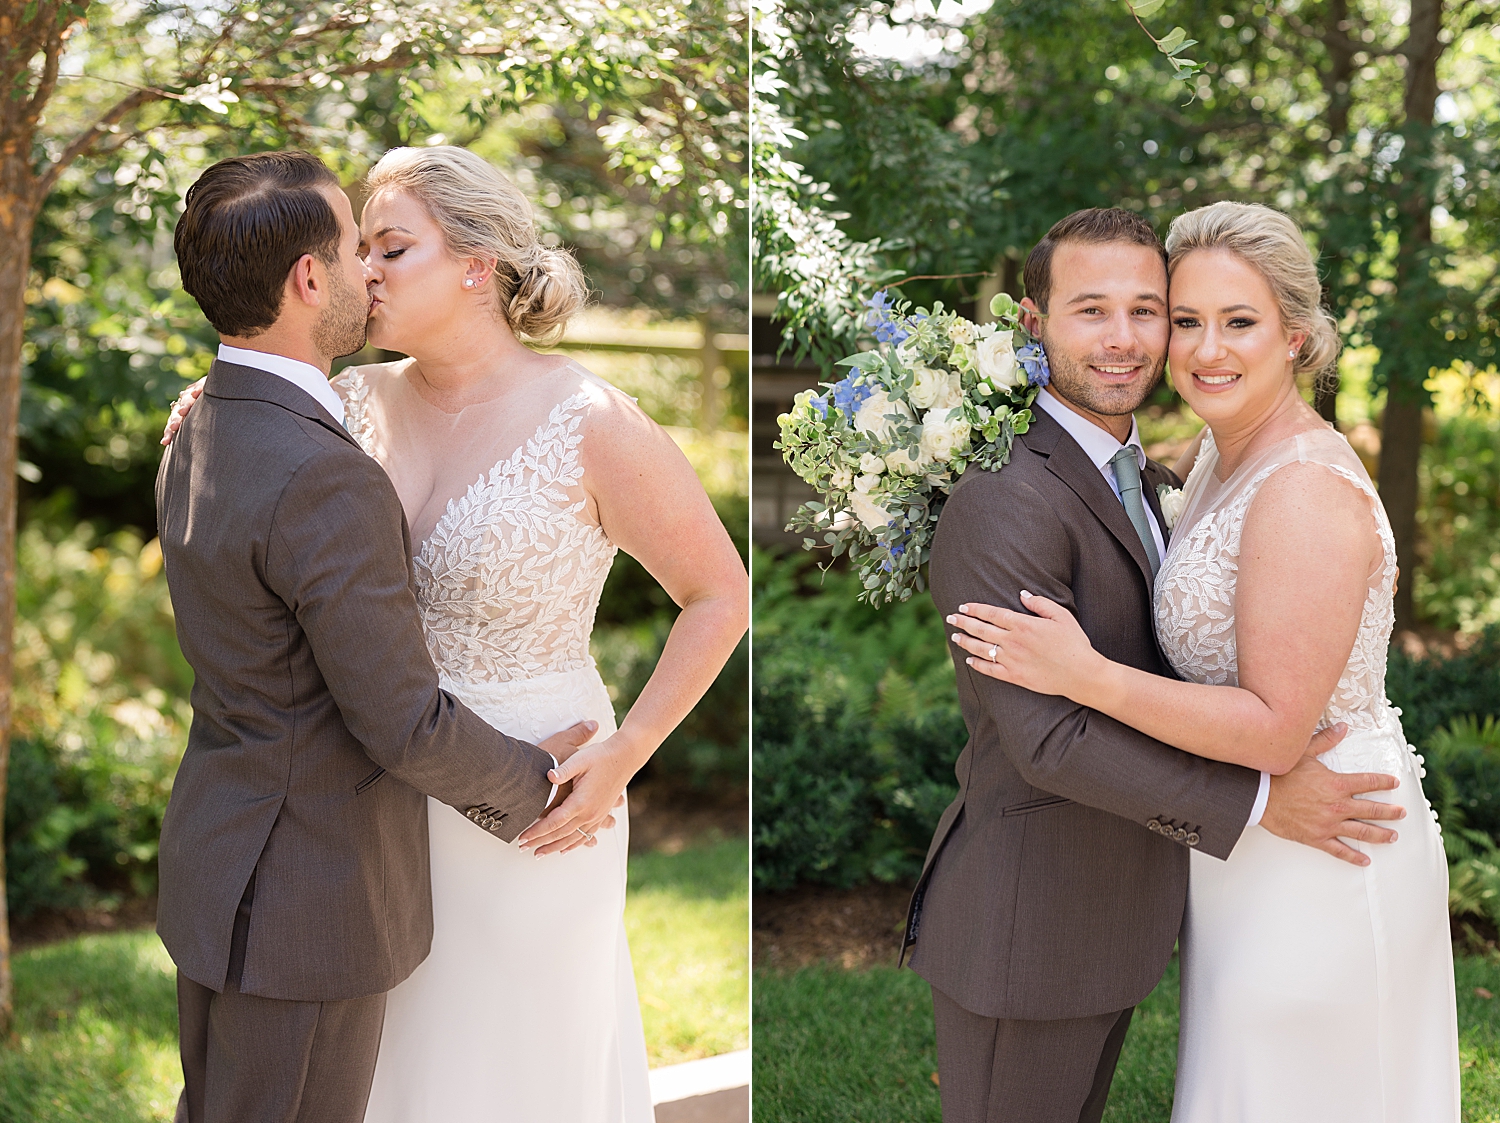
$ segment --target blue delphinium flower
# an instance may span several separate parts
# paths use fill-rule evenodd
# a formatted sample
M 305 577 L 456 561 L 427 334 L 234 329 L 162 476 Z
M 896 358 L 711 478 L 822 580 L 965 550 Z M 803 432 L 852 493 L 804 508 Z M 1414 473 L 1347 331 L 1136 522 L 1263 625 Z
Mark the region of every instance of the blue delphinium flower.
M 826 396 L 815 396 L 809 399 L 809 404 L 818 412 L 821 418 L 826 419 L 828 412 L 829 404 Z
M 831 387 L 830 393 L 835 407 L 852 419 L 860 407 L 873 393 L 873 388 L 862 384 L 856 385 L 852 376 L 842 379 Z
M 1030 385 L 1044 387 L 1050 382 L 1050 368 L 1044 348 L 1038 341 L 1024 346 L 1016 352 L 1017 360 L 1025 371 Z
M 890 313 L 892 302 L 888 293 L 882 289 L 866 302 L 871 309 L 867 317 L 867 325 L 872 328 L 878 342 L 900 344 L 911 335 Z

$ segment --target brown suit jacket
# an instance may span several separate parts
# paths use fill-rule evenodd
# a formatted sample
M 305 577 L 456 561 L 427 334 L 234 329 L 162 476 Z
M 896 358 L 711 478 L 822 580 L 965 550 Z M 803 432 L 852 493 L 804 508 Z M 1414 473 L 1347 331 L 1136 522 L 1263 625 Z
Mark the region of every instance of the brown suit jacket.
M 540 814 L 550 793 L 550 758 L 538 748 L 499 733 L 438 687 L 414 596 L 409 535 L 400 503 L 386 474 L 311 397 L 274 374 L 216 361 L 200 398 L 162 460 L 157 483 L 160 538 L 181 647 L 195 673 L 192 727 L 161 831 L 158 932 L 184 976 L 215 990 L 224 988 L 237 906 L 253 874 L 254 895 L 240 990 L 277 1000 L 332 1001 L 382 993 L 406 978 L 427 955 L 433 937 L 425 792 L 462 810 L 486 804 L 504 819 L 493 832 L 510 841 Z
M 1040 1020 L 1082 1017 L 1130 1008 L 1150 993 L 1167 965 L 1183 918 L 1190 846 L 1225 859 L 1243 831 L 1258 790 L 1258 772 L 1189 755 L 1060 696 L 1044 696 L 984 676 L 963 663 L 966 653 L 953 644 L 960 704 L 971 736 L 955 766 L 960 792 L 940 819 L 909 913 L 904 945 L 916 943 L 911 966 L 934 986 L 970 1011 L 987 1017 Z M 1038 410 L 1031 429 L 1015 442 L 1011 462 L 999 472 L 968 471 L 955 486 L 934 535 L 930 571 L 933 600 L 944 617 L 971 600 L 1021 610 L 1021 589 L 1049 597 L 1074 613 L 1096 649 L 1113 660 L 1164 675 L 1172 674 L 1154 638 L 1150 563 L 1126 512 L 1097 467 L 1053 419 Z M 1146 496 L 1163 528 L 1155 487 L 1178 481 L 1166 468 L 1150 462 L 1143 474 Z

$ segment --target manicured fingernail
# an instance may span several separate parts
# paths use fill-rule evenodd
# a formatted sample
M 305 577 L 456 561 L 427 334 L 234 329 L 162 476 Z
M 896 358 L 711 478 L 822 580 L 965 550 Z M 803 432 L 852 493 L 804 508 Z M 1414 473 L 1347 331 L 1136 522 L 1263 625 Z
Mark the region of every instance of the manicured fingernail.
M 959 612 L 962 613 L 967 614 L 969 609 L 969 604 L 961 604 L 959 607 Z
M 949 614 L 945 619 L 947 623 L 953 624 L 957 624 L 957 618 L 956 614 Z
M 974 660 L 971 656 L 965 659 L 965 663 L 970 666 L 974 665 Z
M 953 643 L 959 642 L 960 637 L 956 632 L 950 637 Z
M 1032 595 L 1029 591 L 1022 589 L 1019 594 L 1022 599 L 1029 599 Z

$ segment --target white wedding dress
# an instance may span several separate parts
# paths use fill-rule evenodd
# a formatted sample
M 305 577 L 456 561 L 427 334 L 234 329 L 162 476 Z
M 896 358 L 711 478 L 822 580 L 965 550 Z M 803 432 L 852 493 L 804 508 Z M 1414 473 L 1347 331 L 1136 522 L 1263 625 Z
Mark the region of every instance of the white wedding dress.
M 1372 573 L 1357 640 L 1319 728 L 1345 721 L 1350 731 L 1321 761 L 1336 772 L 1379 771 L 1397 774 L 1401 786 L 1375 798 L 1393 798 L 1408 809 L 1393 845 L 1354 845 L 1372 857 L 1363 869 L 1251 827 L 1225 862 L 1193 852 L 1187 913 L 1181 940 L 1182 992 L 1179 1053 L 1173 1123 L 1455 1123 L 1459 1118 L 1459 1069 L 1453 969 L 1447 911 L 1447 867 L 1437 825 L 1420 785 L 1421 768 L 1385 695 L 1386 652 L 1392 629 L 1396 558 L 1389 524 L 1367 474 L 1346 441 L 1332 429 L 1303 433 L 1254 455 L 1225 481 L 1214 476 L 1219 457 L 1209 433 L 1185 488 L 1185 504 L 1156 583 L 1158 635 L 1167 658 L 1185 680 L 1237 685 L 1235 602 L 1240 537 L 1247 511 L 1265 479 L 1288 464 L 1319 464 L 1368 496 L 1384 551 L 1384 562 Z
M 366 1123 L 649 1123 L 653 1118 L 643 1032 L 623 922 L 628 832 L 626 808 L 616 808 L 617 827 L 598 832 L 598 846 L 539 858 L 478 829 L 457 811 L 429 798 L 434 937 L 431 953 L 411 977 L 390 992 Z M 406 378 L 404 361 L 345 372 L 334 384 L 345 401 L 349 431 L 392 477 L 412 528 L 418 594 L 428 645 L 443 686 L 496 728 L 534 743 L 586 717 L 599 721 L 598 740 L 615 730 L 612 704 L 588 648 L 595 610 L 615 553 L 581 484 L 583 432 L 590 405 L 619 392 L 570 362 L 495 400 L 448 415 L 417 395 Z

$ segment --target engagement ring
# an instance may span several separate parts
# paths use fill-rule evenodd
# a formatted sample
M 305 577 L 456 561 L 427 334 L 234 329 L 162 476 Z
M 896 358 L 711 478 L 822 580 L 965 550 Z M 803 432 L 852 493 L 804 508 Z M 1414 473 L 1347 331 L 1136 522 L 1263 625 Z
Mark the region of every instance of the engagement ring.
M 988 656 L 988 661 L 994 662 L 996 659 L 998 645 L 993 643 Z

